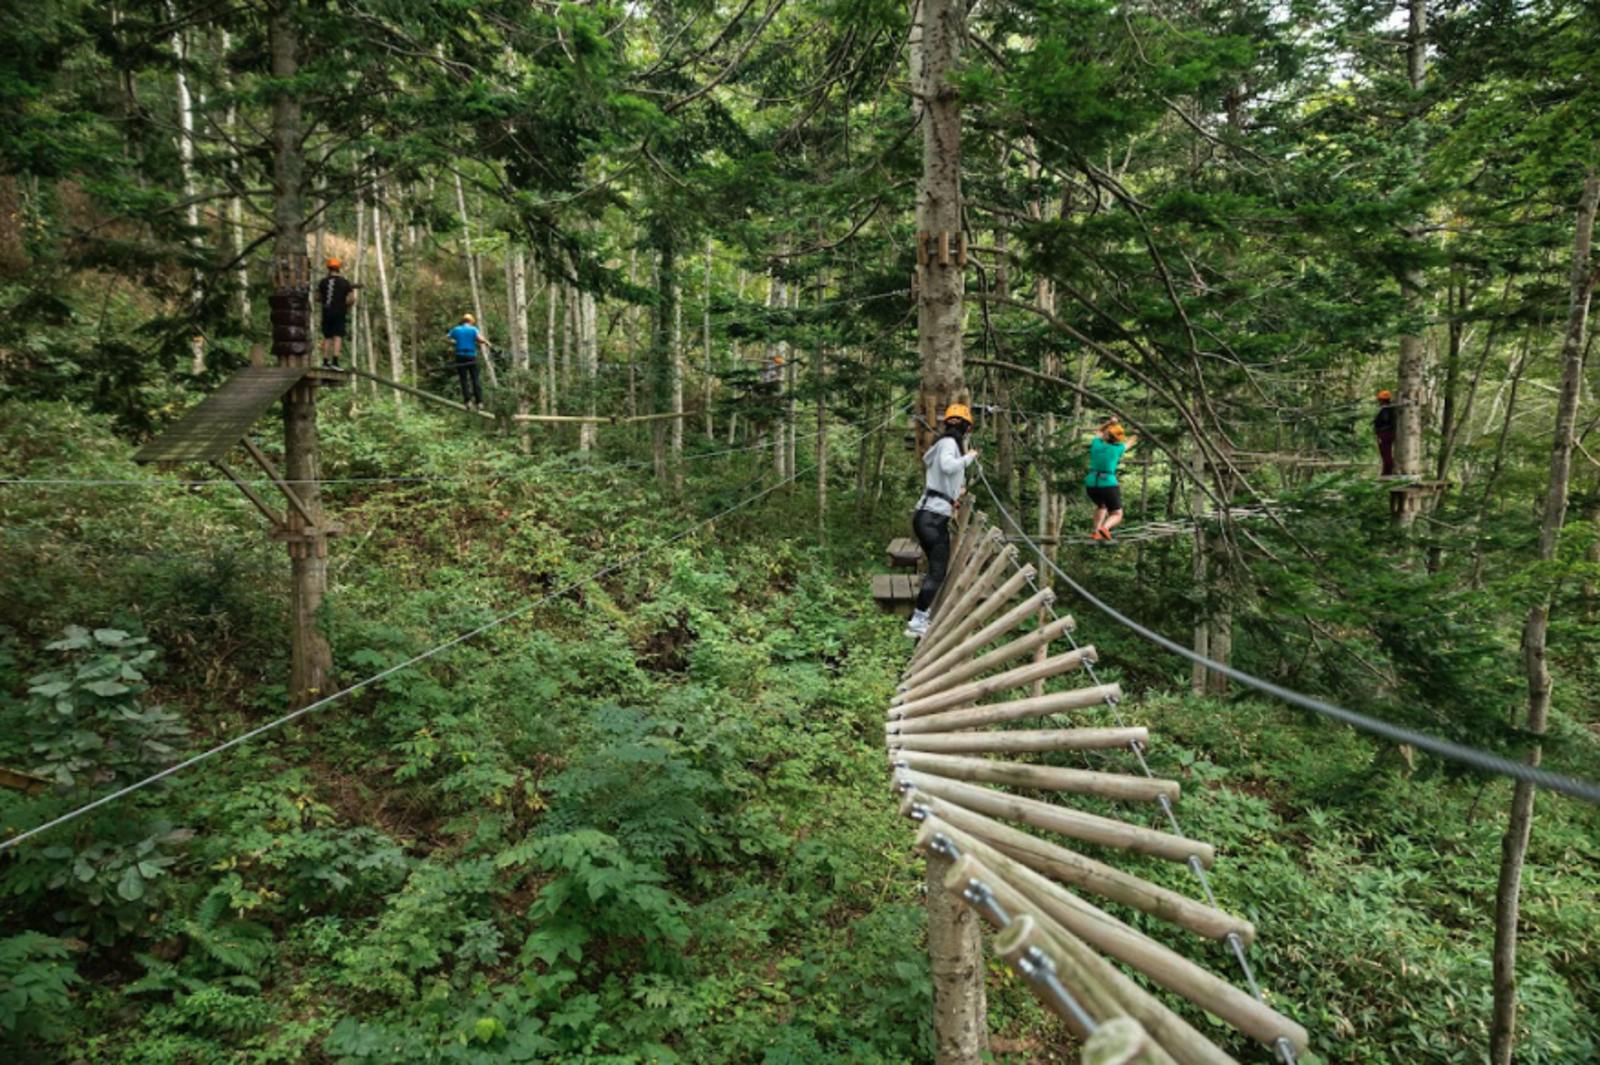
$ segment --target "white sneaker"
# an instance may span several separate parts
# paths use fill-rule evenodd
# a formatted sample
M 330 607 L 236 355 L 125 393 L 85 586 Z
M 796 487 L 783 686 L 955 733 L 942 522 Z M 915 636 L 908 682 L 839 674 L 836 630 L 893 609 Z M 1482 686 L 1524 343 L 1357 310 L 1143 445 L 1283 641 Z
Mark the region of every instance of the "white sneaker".
M 926 632 L 929 626 L 929 617 L 927 611 L 915 610 L 904 631 L 905 636 L 915 639 L 920 639 Z

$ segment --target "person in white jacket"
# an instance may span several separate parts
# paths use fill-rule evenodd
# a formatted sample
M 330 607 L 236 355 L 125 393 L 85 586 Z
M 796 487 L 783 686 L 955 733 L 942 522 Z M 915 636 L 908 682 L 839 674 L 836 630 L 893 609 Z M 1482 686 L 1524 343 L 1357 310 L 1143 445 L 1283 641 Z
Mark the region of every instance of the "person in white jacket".
M 966 468 L 979 457 L 979 452 L 965 448 L 965 443 L 973 424 L 970 408 L 964 404 L 952 404 L 945 410 L 942 434 L 924 454 L 925 488 L 913 514 L 912 529 L 927 559 L 927 571 L 917 599 L 915 609 L 905 631 L 908 637 L 921 638 L 929 626 L 928 612 L 946 576 L 951 546 L 949 527 L 954 509 L 964 490 Z

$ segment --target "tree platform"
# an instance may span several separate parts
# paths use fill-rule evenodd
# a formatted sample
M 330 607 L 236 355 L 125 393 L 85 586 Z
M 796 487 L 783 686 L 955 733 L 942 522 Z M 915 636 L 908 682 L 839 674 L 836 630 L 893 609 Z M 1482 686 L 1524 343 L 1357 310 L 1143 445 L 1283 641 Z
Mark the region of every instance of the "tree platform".
M 873 574 L 871 585 L 873 597 L 881 608 L 905 615 L 910 613 L 921 586 L 921 579 L 915 574 Z

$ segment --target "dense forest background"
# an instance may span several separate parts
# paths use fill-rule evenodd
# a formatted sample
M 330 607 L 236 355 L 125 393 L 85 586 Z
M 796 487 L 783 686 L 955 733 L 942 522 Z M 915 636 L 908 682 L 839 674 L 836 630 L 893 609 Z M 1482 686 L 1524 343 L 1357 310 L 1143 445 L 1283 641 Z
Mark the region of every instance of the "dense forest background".
M 360 288 L 345 363 L 434 393 L 455 394 L 443 331 L 471 310 L 494 343 L 486 419 L 456 414 L 364 378 L 320 396 L 320 494 L 339 523 L 321 613 L 341 688 L 508 614 L 494 630 L 0 857 L 0 1046 L 38 1061 L 918 1061 L 932 1058 L 918 875 L 887 791 L 879 736 L 907 643 L 867 590 L 921 480 L 906 409 L 928 378 L 916 326 L 928 275 L 914 204 L 927 179 L 922 4 L 827 0 L 623 4 L 364 0 L 41 0 L 0 10 L 0 760 L 50 786 L 0 792 L 7 838 L 282 713 L 290 692 L 285 550 L 216 470 L 138 468 L 131 453 L 271 343 L 272 250 L 292 201 L 313 263 L 335 255 Z M 962 47 L 943 102 L 959 101 L 962 387 L 977 407 L 985 478 L 1062 566 L 1128 613 L 1224 662 L 1389 720 L 1592 779 L 1600 750 L 1600 465 L 1589 325 L 1600 180 L 1600 14 L 1583 3 L 1019 1 L 956 7 Z M 1270 1002 L 1310 1028 L 1315 1062 L 1600 1060 L 1600 814 L 1313 720 L 1161 655 L 1063 592 L 1166 774 L 1185 780 L 1185 827 L 1218 844 L 1217 895 L 1262 929 L 1253 957 Z M 1085 431 L 1114 413 L 1142 437 L 1124 476 L 1126 544 L 1082 543 Z M 989 1009 L 996 1060 L 1071 1061 L 1064 1030 L 997 964 Z M 1370 422 L 1380 387 L 1399 399 L 1398 481 L 1380 481 Z M 1194 1010 L 1190 1020 L 1246 1061 L 1267 1055 Z M 277 140 L 287 101 L 299 106 L 298 136 Z M 258 443 L 278 459 L 282 436 L 269 416 Z M 601 415 L 587 427 L 514 417 Z M 1187 891 L 1182 868 L 1139 871 Z M 1182 948 L 1219 965 L 1214 943 Z

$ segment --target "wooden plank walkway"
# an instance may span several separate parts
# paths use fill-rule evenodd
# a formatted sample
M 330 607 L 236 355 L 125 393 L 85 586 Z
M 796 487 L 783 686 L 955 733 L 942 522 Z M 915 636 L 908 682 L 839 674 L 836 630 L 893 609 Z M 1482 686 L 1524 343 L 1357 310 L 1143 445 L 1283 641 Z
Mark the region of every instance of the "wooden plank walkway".
M 189 410 L 159 436 L 136 451 L 134 461 L 139 463 L 205 461 L 221 461 L 245 435 L 251 426 L 288 391 L 312 372 L 310 366 L 246 367 L 233 375 L 215 391 Z
M 910 537 L 902 537 L 891 540 L 887 548 L 888 563 L 891 567 L 902 568 L 918 568 L 923 562 L 923 552 L 917 541 Z

